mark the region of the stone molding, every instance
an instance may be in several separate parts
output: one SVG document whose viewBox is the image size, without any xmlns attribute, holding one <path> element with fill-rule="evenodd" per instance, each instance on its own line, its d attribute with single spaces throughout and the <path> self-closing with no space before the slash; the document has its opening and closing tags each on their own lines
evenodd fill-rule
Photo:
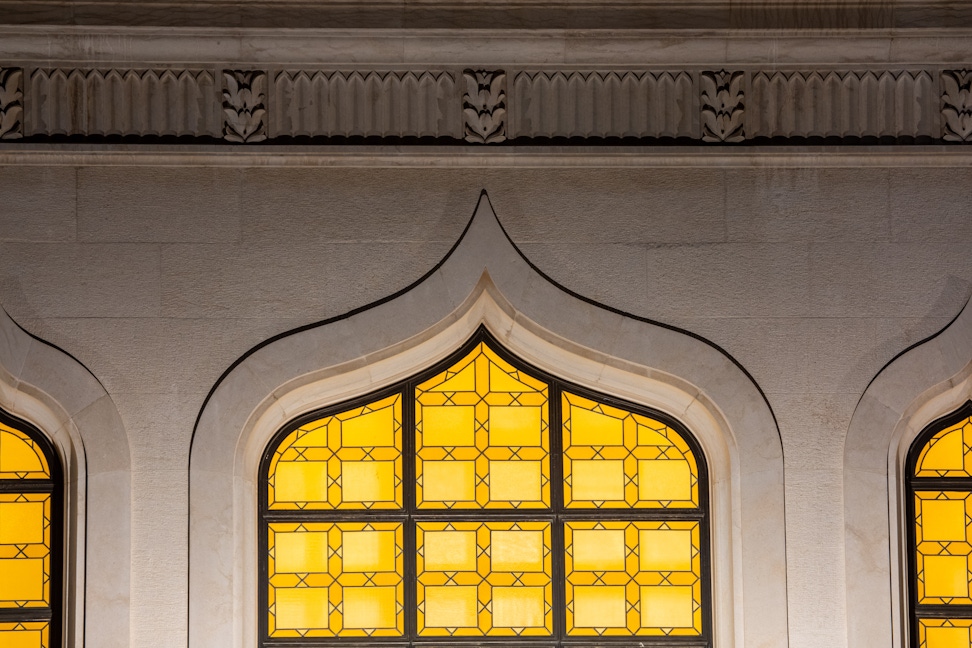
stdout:
<svg viewBox="0 0 972 648">
<path fill-rule="evenodd" d="M 150 0 L 134 3 L 129 0 L 0 0 L 0 22 L 10 25 L 199 27 L 244 28 L 274 27 L 287 29 L 324 27 L 390 29 L 480 28 L 486 25 L 499 29 L 520 30 L 543 28 L 570 29 L 620 29 L 629 28 L 680 29 L 762 29 L 821 30 L 846 29 L 861 30 L 972 26 L 972 6 L 961 0 L 822 0 L 811 3 L 798 3 L 779 0 L 691 0 L 675 3 L 670 0 L 497 0 L 485 3 L 462 0 L 327 0 L 311 3 L 300 0 Z"/>
<path fill-rule="evenodd" d="M 275 143 L 424 143 L 601 145 L 615 143 L 672 144 L 931 144 L 972 142 L 972 67 L 904 67 L 896 69 L 800 69 L 744 67 L 715 69 L 585 69 L 444 67 L 432 69 L 346 69 L 197 66 L 119 67 L 20 65 L 0 65 L 0 139 L 23 142 L 224 143 L 230 144 Z"/>
</svg>

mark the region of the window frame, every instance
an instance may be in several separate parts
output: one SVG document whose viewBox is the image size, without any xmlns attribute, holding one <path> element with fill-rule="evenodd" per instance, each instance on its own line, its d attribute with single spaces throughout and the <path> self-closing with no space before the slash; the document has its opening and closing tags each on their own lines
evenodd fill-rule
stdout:
<svg viewBox="0 0 972 648">
<path fill-rule="evenodd" d="M 0 422 L 25 434 L 40 447 L 48 463 L 50 479 L 0 479 L 0 493 L 51 493 L 50 520 L 50 575 L 49 590 L 50 606 L 45 608 L 0 608 L 0 622 L 18 622 L 45 621 L 49 622 L 48 641 L 49 648 L 62 647 L 64 634 L 64 593 L 65 572 L 64 549 L 64 495 L 65 483 L 62 463 L 53 443 L 40 429 L 27 421 L 0 409 Z"/>
<path fill-rule="evenodd" d="M 522 641 L 560 646 L 598 644 L 708 648 L 713 646 L 712 554 L 710 487 L 707 460 L 699 443 L 685 425 L 661 411 L 595 391 L 557 377 L 526 362 L 509 351 L 482 325 L 457 349 L 431 366 L 381 389 L 300 415 L 279 428 L 266 443 L 260 459 L 257 480 L 258 647 L 265 648 L 288 645 L 321 646 L 375 644 L 402 646 L 457 643 L 503 646 Z M 413 484 L 415 479 L 415 386 L 460 361 L 482 342 L 517 369 L 547 384 L 549 416 L 550 506 L 546 508 L 498 509 L 481 508 L 417 509 Z M 359 637 L 273 638 L 268 636 L 268 525 L 273 522 L 298 520 L 319 522 L 402 521 L 403 527 L 404 634 L 400 637 Z M 509 521 L 512 517 L 524 521 L 549 521 L 551 525 L 551 569 L 553 633 L 546 637 L 493 636 L 423 637 L 416 632 L 416 522 L 435 520 L 466 521 Z M 567 635 L 565 618 L 564 529 L 567 522 L 596 520 L 629 522 L 650 521 L 698 521 L 700 541 L 701 632 L 698 637 L 641 635 L 611 636 Z M 566 508 L 563 504 L 563 438 L 562 393 L 567 392 L 657 420 L 677 432 L 692 451 L 698 471 L 698 506 L 694 508 Z M 311 422 L 397 394 L 402 396 L 402 431 L 403 509 L 269 511 L 268 474 L 270 462 L 280 443 L 293 431 Z"/>
</svg>

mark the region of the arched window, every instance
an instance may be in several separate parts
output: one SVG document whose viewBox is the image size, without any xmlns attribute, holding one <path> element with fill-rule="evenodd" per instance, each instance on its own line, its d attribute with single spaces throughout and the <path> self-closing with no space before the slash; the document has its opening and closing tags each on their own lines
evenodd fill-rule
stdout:
<svg viewBox="0 0 972 648">
<path fill-rule="evenodd" d="M 967 648 L 972 645 L 972 563 L 972 412 L 972 400 L 959 410 L 929 425 L 917 438 L 910 450 L 907 463 L 908 493 L 909 541 L 911 624 L 911 646 L 918 648 Z"/>
<path fill-rule="evenodd" d="M 0 411 L 0 646 L 22 648 L 51 648 L 61 645 L 61 516 L 61 501 L 62 481 L 60 464 L 51 444 L 37 429 Z"/>
<path fill-rule="evenodd" d="M 705 461 L 694 439 L 675 421 L 655 412 L 571 385 L 524 364 L 503 350 L 483 328 L 461 349 L 434 368 L 381 392 L 299 418 L 281 430 L 267 447 L 260 469 L 260 645 L 344 643 L 465 641 L 504 643 L 517 636 L 549 641 L 650 642 L 654 645 L 711 646 L 708 493 Z"/>
</svg>

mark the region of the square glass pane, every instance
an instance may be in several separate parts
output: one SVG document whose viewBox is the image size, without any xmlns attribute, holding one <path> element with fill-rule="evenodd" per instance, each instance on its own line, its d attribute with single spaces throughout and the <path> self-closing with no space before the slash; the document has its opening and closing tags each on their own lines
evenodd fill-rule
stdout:
<svg viewBox="0 0 972 648">
<path fill-rule="evenodd" d="M 972 551 L 972 543 L 969 539 L 972 520 L 972 493 L 957 491 L 917 491 L 915 495 L 915 532 L 916 548 L 915 563 L 917 571 L 917 595 L 919 604 L 972 604 L 969 585 L 972 578 L 968 558 Z"/>
<path fill-rule="evenodd" d="M 700 523 L 679 521 L 575 521 L 565 523 L 566 620 L 568 636 L 628 636 L 632 635 L 699 636 L 702 631 L 702 599 Z"/>
<path fill-rule="evenodd" d="M 48 622 L 28 621 L 21 622 L 0 622 L 0 648 L 49 648 L 49 634 L 50 630 Z"/>
<path fill-rule="evenodd" d="M 547 636 L 552 633 L 551 526 L 550 522 L 416 522 L 418 630 L 419 637 L 532 636 Z"/>
<path fill-rule="evenodd" d="M 0 493 L 0 608 L 41 608 L 50 606 L 51 550 L 51 495 L 44 493 Z"/>
<path fill-rule="evenodd" d="M 317 522 L 295 523 L 269 523 L 268 536 L 268 628 L 270 637 L 401 637 L 404 630 L 403 608 L 404 592 L 403 524 L 395 522 L 349 522 L 329 523 Z"/>
</svg>

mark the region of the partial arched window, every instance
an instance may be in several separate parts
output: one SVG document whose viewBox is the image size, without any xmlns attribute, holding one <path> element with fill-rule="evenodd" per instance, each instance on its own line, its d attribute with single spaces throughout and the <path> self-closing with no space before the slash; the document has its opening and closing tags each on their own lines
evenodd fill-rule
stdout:
<svg viewBox="0 0 972 648">
<path fill-rule="evenodd" d="M 344 643 L 466 641 L 501 644 L 517 637 L 546 640 L 548 645 L 567 640 L 630 643 L 633 636 L 656 645 L 711 646 L 708 492 L 705 462 L 696 442 L 677 422 L 657 412 L 567 384 L 512 357 L 482 328 L 470 342 L 436 367 L 388 389 L 302 417 L 281 430 L 267 447 L 260 469 L 260 634 L 262 646 L 338 641 Z"/>
<path fill-rule="evenodd" d="M 967 648 L 972 645 L 972 562 L 972 422 L 972 401 L 959 410 L 929 425 L 917 438 L 910 450 L 907 463 L 908 492 L 909 542 L 911 621 L 911 645 L 917 648 Z"/>
<path fill-rule="evenodd" d="M 0 646 L 22 648 L 51 648 L 61 645 L 62 502 L 62 475 L 59 460 L 51 444 L 37 429 L 0 411 Z"/>
</svg>

